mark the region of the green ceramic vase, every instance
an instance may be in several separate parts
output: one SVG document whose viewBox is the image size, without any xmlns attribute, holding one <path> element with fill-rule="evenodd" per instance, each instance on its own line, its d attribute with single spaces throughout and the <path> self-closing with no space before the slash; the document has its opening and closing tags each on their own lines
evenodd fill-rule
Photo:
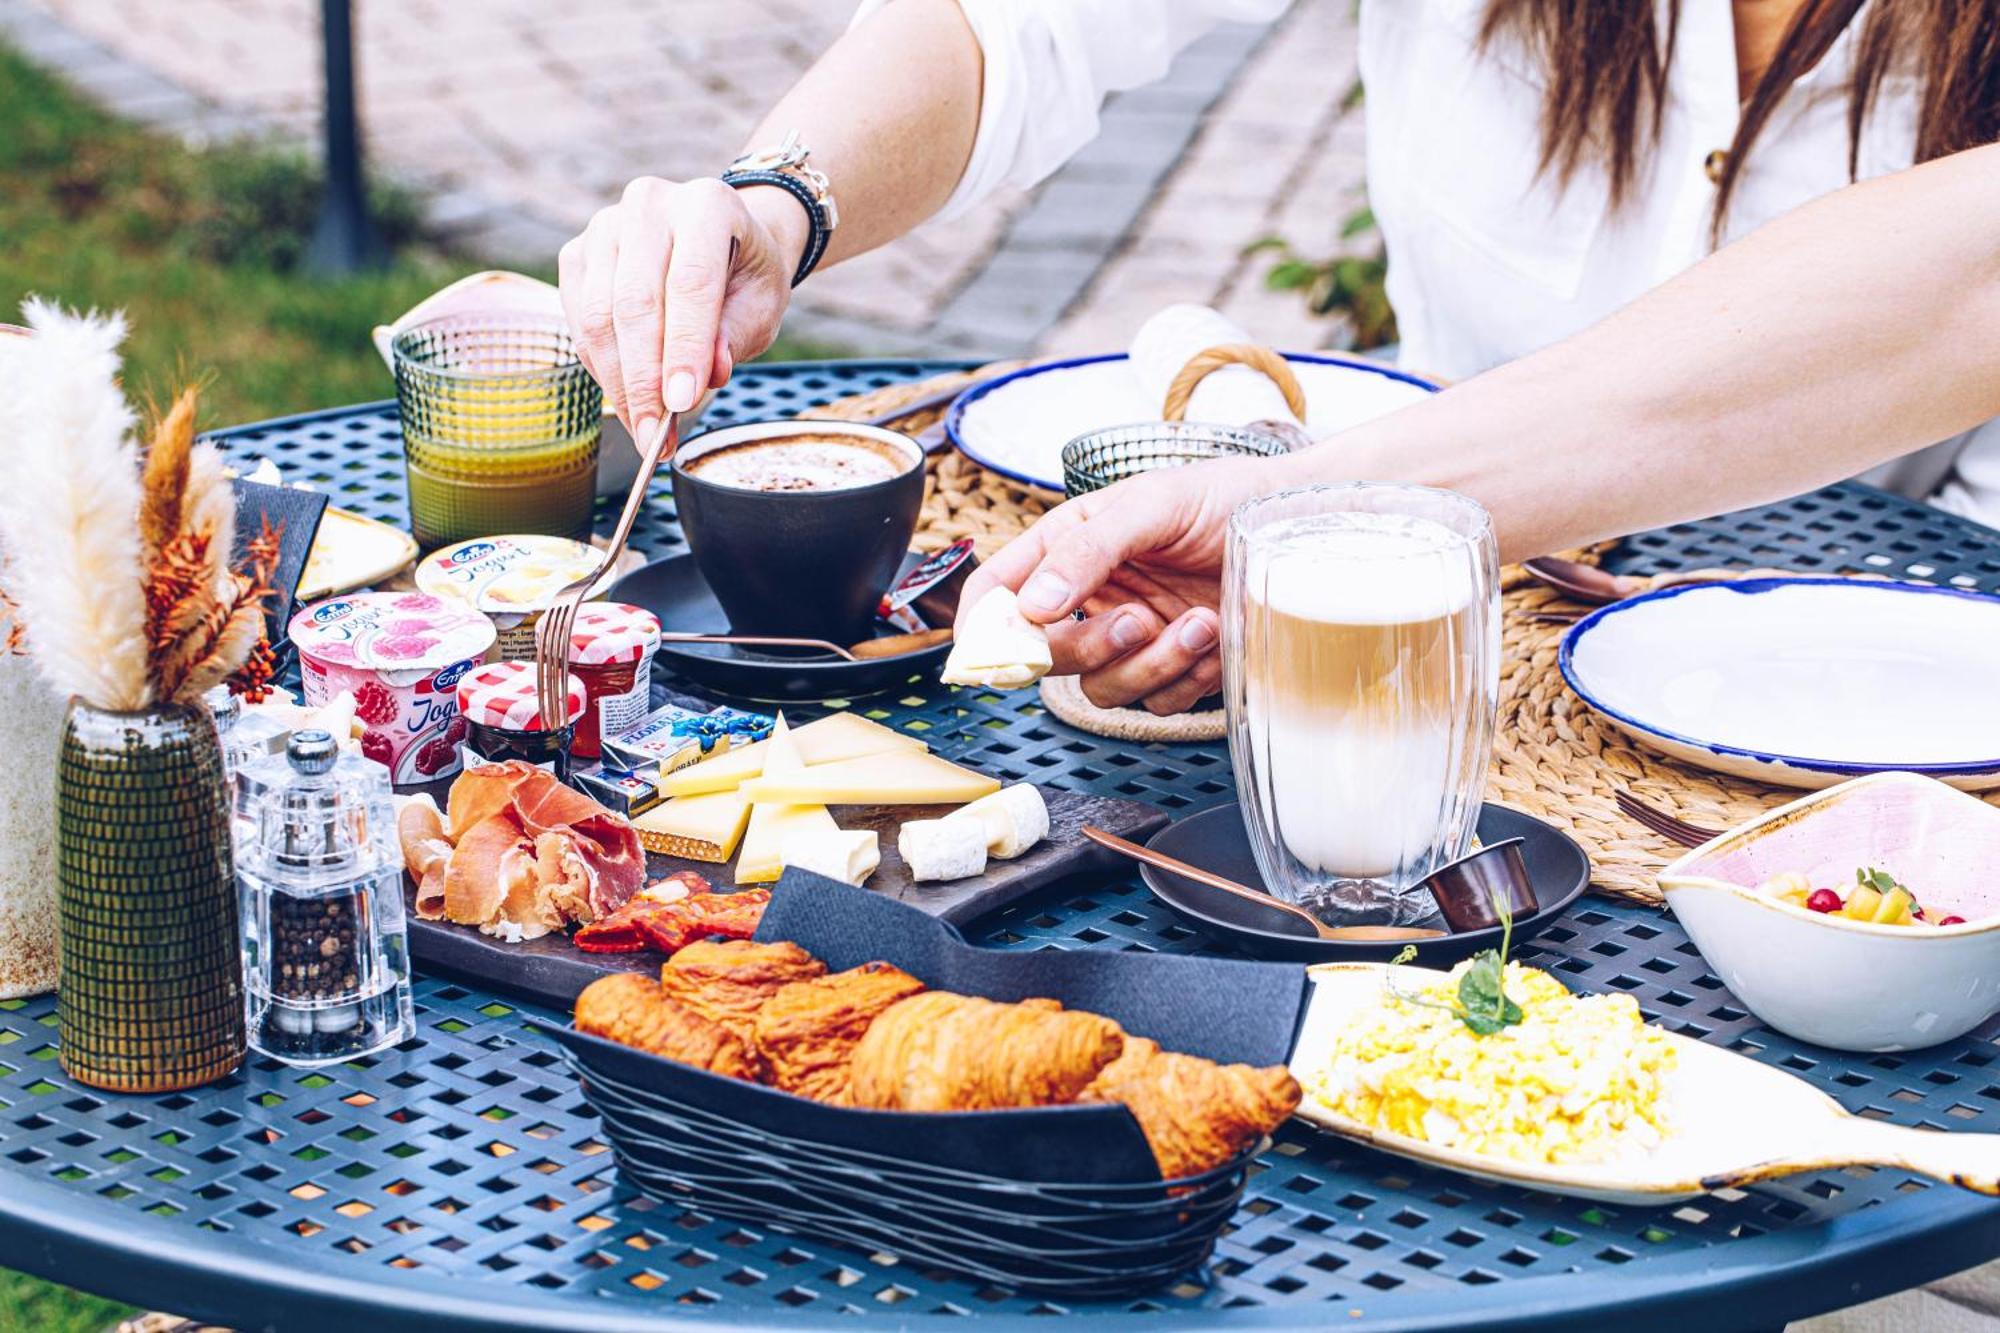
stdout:
<svg viewBox="0 0 2000 1333">
<path fill-rule="evenodd" d="M 57 780 L 57 863 L 60 966 L 58 993 L 59 1052 L 63 1068 L 78 1082 L 113 1091 L 159 1093 L 205 1084 L 231 1072 L 243 1057 L 245 1038 L 238 909 L 231 858 L 229 804 L 219 739 L 208 709 L 196 703 L 132 712 L 108 711 L 72 702 L 59 745 Z"/>
</svg>

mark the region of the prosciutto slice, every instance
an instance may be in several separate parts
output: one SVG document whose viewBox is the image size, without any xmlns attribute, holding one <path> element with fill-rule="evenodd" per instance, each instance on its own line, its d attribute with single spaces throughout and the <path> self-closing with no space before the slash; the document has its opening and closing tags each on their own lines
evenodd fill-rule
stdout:
<svg viewBox="0 0 2000 1333">
<path fill-rule="evenodd" d="M 429 800 L 410 801 L 398 814 L 398 832 L 408 869 L 418 882 L 417 912 L 426 919 L 447 919 L 510 940 L 531 939 L 609 914 L 632 898 L 645 880 L 644 851 L 628 822 L 532 765 L 511 761 L 468 769 L 453 783 L 444 817 Z"/>
</svg>

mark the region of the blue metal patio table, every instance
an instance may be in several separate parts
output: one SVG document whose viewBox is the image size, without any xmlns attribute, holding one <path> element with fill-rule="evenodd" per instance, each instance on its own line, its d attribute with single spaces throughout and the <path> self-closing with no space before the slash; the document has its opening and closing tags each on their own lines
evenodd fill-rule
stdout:
<svg viewBox="0 0 2000 1333">
<path fill-rule="evenodd" d="M 217 1086 L 164 1097 L 117 1097 L 79 1088 L 59 1072 L 51 999 L 0 1002 L 0 1266 L 247 1329 L 640 1329 L 676 1316 L 718 1326 L 921 1325 L 952 1314 L 990 1325 L 1075 1313 L 1135 1327 L 1603 1328 L 1765 1327 L 1909 1287 L 2000 1255 L 2000 1203 L 1892 1171 L 1828 1172 L 1719 1193 L 1671 1210 L 1612 1207 L 1488 1185 L 1382 1155 L 1295 1122 L 1277 1135 L 1207 1270 L 1140 1300 L 1100 1305 L 1027 1297 L 867 1252 L 656 1204 L 623 1188 L 574 1081 L 541 1026 L 565 1020 L 459 979 L 427 975 L 418 984 L 419 1036 L 382 1057 L 309 1073 L 257 1059 Z M 1848 1057 L 1785 1039 L 1743 1013 L 1666 913 L 1592 896 L 1522 953 L 1583 991 L 1626 990 L 1658 1022 L 1790 1069 L 1861 1113 L 1952 1130 L 2000 1130 L 2000 1023 L 1927 1052 Z M 1724 563 L 1874 571 L 2000 592 L 2000 534 L 1852 484 L 1772 506 L 1636 537 L 1614 554 L 1630 570 Z M 918 680 L 866 704 L 893 725 L 920 725 L 940 751 L 1006 777 L 1146 799 L 1181 814 L 1232 796 L 1226 751 L 1218 745 L 1130 746 L 1069 730 L 1021 695 L 1000 698 Z M 394 403 L 376 403 L 239 428 L 218 437 L 237 460 L 270 457 L 351 508 L 397 522 L 407 517 Z M 990 947 L 1227 951 L 1123 876 L 1065 884 L 977 923 L 968 936 Z M 710 423 L 784 415 L 830 399 L 959 367 L 956 363 L 868 361 L 750 366 L 715 402 Z M 633 543 L 655 556 L 683 549 L 664 483 Z"/>
</svg>

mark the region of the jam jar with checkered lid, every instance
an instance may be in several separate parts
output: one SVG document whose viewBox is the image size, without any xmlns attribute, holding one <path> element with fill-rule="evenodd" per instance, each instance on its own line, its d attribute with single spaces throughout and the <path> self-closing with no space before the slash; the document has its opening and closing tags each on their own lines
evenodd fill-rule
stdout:
<svg viewBox="0 0 2000 1333">
<path fill-rule="evenodd" d="M 404 870 L 388 773 L 380 764 L 340 748 L 328 731 L 307 728 L 293 733 L 284 752 L 255 758 L 237 768 L 234 837 L 244 965 L 248 1042 L 252 1049 L 292 1065 L 315 1066 L 356 1059 L 406 1040 L 414 1031 L 403 891 Z"/>
<path fill-rule="evenodd" d="M 566 783 L 571 773 L 571 752 L 577 723 L 585 710 L 586 688 L 575 675 L 565 675 L 564 724 L 554 729 L 545 728 L 541 719 L 536 664 L 532 659 L 491 663 L 475 668 L 458 681 L 457 706 L 468 727 L 461 754 L 466 767 L 518 759 L 544 769 Z"/>
<path fill-rule="evenodd" d="M 585 710 L 577 725 L 572 752 L 578 758 L 598 758 L 603 738 L 620 736 L 643 721 L 651 708 L 651 662 L 662 638 L 660 622 L 651 612 L 630 604 L 606 602 L 584 604 L 576 613 L 570 651 L 570 670 L 583 681 L 588 696 Z"/>
</svg>

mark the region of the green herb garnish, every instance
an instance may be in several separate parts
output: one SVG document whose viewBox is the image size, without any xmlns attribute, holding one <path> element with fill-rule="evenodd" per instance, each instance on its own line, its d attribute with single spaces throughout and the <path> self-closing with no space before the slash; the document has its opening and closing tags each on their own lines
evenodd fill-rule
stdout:
<svg viewBox="0 0 2000 1333">
<path fill-rule="evenodd" d="M 1493 1036 L 1507 1027 L 1523 1023 L 1525 1015 L 1520 1006 L 1504 993 L 1504 966 L 1511 944 L 1511 910 L 1497 890 L 1492 897 L 1504 931 L 1499 950 L 1490 949 L 1475 955 L 1459 983 L 1456 1003 L 1442 1003 L 1401 991 L 1385 975 L 1385 982 L 1392 995 L 1406 1002 L 1451 1011 L 1476 1035 Z M 1392 966 L 1407 962 L 1416 955 L 1416 946 L 1407 946 L 1390 961 Z"/>
<path fill-rule="evenodd" d="M 1894 876 L 1878 867 L 1856 868 L 1855 876 L 1858 885 L 1872 888 L 1884 895 L 1901 886 Z"/>
</svg>

